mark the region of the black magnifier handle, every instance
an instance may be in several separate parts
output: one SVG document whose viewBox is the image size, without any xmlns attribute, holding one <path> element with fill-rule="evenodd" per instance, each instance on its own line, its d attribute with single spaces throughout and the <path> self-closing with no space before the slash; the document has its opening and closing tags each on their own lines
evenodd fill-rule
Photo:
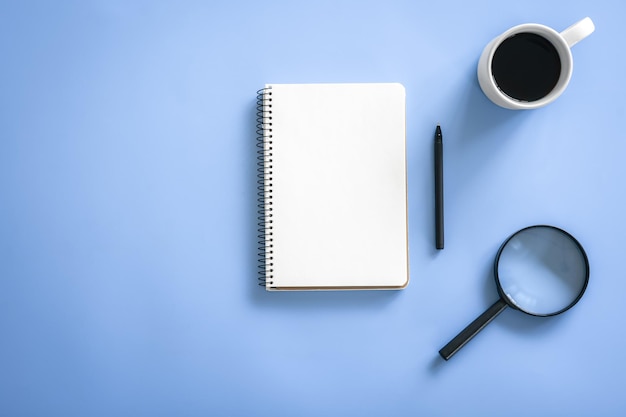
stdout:
<svg viewBox="0 0 626 417">
<path fill-rule="evenodd" d="M 443 359 L 448 360 L 497 316 L 507 307 L 507 303 L 501 298 L 500 298 L 482 314 L 472 322 L 453 339 L 439 351 L 439 353 Z"/>
</svg>

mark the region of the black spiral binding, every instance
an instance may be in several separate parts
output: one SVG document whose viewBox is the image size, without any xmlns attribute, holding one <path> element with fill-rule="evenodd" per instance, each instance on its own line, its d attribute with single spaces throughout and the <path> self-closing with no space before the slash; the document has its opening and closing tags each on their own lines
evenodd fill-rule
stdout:
<svg viewBox="0 0 626 417">
<path fill-rule="evenodd" d="M 264 88 L 257 91 L 257 121 L 256 125 L 257 143 L 257 171 L 258 233 L 259 257 L 258 274 L 259 286 L 273 285 L 272 277 L 273 267 L 272 213 L 272 149 L 272 95 L 271 88 Z"/>
</svg>

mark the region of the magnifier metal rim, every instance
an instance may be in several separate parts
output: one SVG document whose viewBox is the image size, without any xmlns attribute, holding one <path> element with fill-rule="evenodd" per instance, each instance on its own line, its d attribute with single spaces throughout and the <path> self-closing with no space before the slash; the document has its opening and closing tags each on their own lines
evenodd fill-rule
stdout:
<svg viewBox="0 0 626 417">
<path fill-rule="evenodd" d="M 586 290 L 589 279 L 590 272 L 588 259 L 584 249 L 577 239 L 567 232 L 557 227 L 548 225 L 536 225 L 532 226 L 526 227 L 509 236 L 500 247 L 497 253 L 494 264 L 494 276 L 498 292 L 502 300 L 506 302 L 509 306 L 532 316 L 545 317 L 557 315 L 568 310 L 576 304 L 581 298 Z M 583 257 L 585 266 L 585 277 L 583 286 L 577 296 L 569 305 L 558 311 L 547 314 L 541 314 L 528 311 L 516 305 L 509 296 L 506 295 L 501 285 L 498 272 L 498 266 L 501 254 L 506 245 L 516 236 L 521 233 L 533 228 L 548 228 L 553 229 L 567 236 L 571 241 L 575 243 Z"/>
</svg>

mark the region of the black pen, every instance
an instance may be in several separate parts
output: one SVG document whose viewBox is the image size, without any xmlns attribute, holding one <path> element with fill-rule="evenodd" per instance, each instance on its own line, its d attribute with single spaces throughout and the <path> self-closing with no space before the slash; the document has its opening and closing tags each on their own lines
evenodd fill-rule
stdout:
<svg viewBox="0 0 626 417">
<path fill-rule="evenodd" d="M 435 227 L 436 239 L 436 249 L 444 249 L 444 218 L 443 195 L 443 149 L 442 134 L 440 125 L 437 125 L 435 135 L 434 153 L 435 181 L 435 219 L 436 223 Z"/>
</svg>

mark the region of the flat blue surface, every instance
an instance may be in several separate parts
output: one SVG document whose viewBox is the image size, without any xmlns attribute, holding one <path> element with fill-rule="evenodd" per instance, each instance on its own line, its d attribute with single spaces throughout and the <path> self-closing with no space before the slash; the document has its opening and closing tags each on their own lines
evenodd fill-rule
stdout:
<svg viewBox="0 0 626 417">
<path fill-rule="evenodd" d="M 327 1 L 99 1 L 2 1 L 0 9 L 0 416 L 479 416 L 623 416 L 626 412 L 626 359 L 624 252 L 626 76 L 623 0 L 575 1 Z M 255 92 L 267 82 L 384 82 L 403 82 L 407 92 L 407 121 L 411 284 L 402 292 L 267 293 L 256 285 Z M 591 265 L 590 285 L 580 303 L 560 317 L 536 318 L 508 309 L 447 363 L 436 352 L 497 298 L 490 269 L 498 247 L 510 233 L 537 222 L 563 227 L 585 246 Z M 503 110 L 490 103 L 479 89 L 475 73 L 478 57 L 489 40 L 515 24 L 534 21 L 561 30 L 587 15 L 595 21 L 596 32 L 573 48 L 574 74 L 566 93 L 549 107 L 525 112 Z M 442 124 L 445 147 L 446 249 L 434 250 L 432 137 L 436 123 Z"/>
</svg>

